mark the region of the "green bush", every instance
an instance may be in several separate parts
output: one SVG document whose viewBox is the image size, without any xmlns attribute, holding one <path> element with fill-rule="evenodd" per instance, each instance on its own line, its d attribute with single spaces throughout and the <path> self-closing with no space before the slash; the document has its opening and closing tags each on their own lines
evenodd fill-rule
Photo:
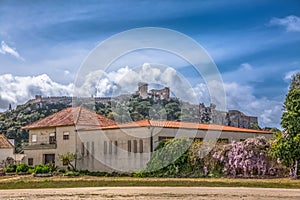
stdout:
<svg viewBox="0 0 300 200">
<path fill-rule="evenodd" d="M 192 170 L 188 158 L 188 149 L 191 142 L 188 138 L 179 138 L 165 141 L 160 143 L 153 154 L 150 160 L 145 168 L 133 174 L 133 176 L 138 177 L 189 177 Z"/>
<path fill-rule="evenodd" d="M 34 172 L 34 168 L 31 167 L 28 169 L 28 173 L 33 174 Z"/>
<path fill-rule="evenodd" d="M 34 169 L 34 173 L 37 174 L 45 174 L 49 173 L 51 169 L 49 165 L 36 165 Z"/>
<path fill-rule="evenodd" d="M 10 165 L 9 167 L 5 168 L 5 172 L 8 173 L 12 173 L 16 172 L 16 170 L 17 166 L 15 165 Z"/>
<path fill-rule="evenodd" d="M 16 170 L 17 174 L 19 172 L 28 172 L 29 168 L 30 167 L 26 164 L 19 164 L 16 166 Z"/>
</svg>

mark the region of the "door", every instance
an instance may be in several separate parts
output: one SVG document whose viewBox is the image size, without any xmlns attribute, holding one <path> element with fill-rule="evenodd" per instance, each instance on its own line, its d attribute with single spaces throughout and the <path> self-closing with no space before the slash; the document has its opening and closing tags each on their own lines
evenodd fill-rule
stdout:
<svg viewBox="0 0 300 200">
<path fill-rule="evenodd" d="M 55 154 L 44 154 L 44 164 L 46 164 L 50 163 L 55 164 Z"/>
</svg>

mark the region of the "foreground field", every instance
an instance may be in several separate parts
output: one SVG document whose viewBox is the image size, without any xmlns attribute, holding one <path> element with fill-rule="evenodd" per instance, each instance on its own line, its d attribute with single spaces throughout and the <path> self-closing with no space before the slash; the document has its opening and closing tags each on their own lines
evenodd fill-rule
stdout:
<svg viewBox="0 0 300 200">
<path fill-rule="evenodd" d="M 50 200 L 63 199 L 67 200 L 76 199 L 82 199 L 86 200 L 91 199 L 142 199 L 146 200 L 161 199 L 192 199 L 207 200 L 211 199 L 218 200 L 279 200 L 281 199 L 296 200 L 300 199 L 300 191 L 299 189 L 251 188 L 241 188 L 209 187 L 94 187 L 92 188 L 76 188 L 44 189 L 37 189 L 3 190 L 0 194 L 0 199 L 28 200 L 37 199 L 45 199 Z"/>
<path fill-rule="evenodd" d="M 277 188 L 300 189 L 300 180 L 280 179 L 240 179 L 218 178 L 148 178 L 143 178 L 121 177 L 94 177 L 90 176 L 70 177 L 56 176 L 48 178 L 38 178 L 31 175 L 24 176 L 8 176 L 0 177 L 0 189 L 20 189 L 43 188 L 64 188 L 87 187 L 124 187 L 128 186 L 132 187 L 137 186 L 139 187 L 144 186 L 156 186 L 164 187 L 168 186 L 173 187 L 240 187 L 263 188 Z"/>
</svg>

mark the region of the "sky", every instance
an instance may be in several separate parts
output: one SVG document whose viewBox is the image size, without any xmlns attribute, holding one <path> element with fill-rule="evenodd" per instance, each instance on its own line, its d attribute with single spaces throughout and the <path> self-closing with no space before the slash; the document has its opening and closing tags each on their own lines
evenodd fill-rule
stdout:
<svg viewBox="0 0 300 200">
<path fill-rule="evenodd" d="M 216 65 L 222 77 L 226 94 L 227 108 L 239 110 L 248 115 L 258 116 L 260 126 L 276 127 L 280 128 L 280 119 L 282 112 L 282 107 L 290 82 L 292 75 L 300 71 L 300 1 L 294 0 L 248 0 L 240 1 L 236 0 L 224 1 L 220 0 L 160 1 L 141 0 L 137 1 L 122 0 L 80 1 L 60 1 L 56 0 L 30 1 L 0 0 L 0 111 L 6 111 L 9 104 L 15 105 L 24 103 L 38 94 L 45 96 L 73 95 L 74 84 L 82 63 L 97 45 L 111 36 L 134 28 L 151 27 L 160 27 L 177 31 L 191 38 L 204 48 Z M 113 63 L 114 68 L 106 73 L 107 78 L 94 77 L 94 85 L 97 89 L 97 95 L 101 96 L 110 95 L 113 88 L 121 84 L 127 84 L 130 92 L 135 92 L 137 80 L 145 80 L 145 74 L 153 73 L 152 79 L 147 80 L 171 87 L 171 91 L 182 90 L 173 74 L 180 74 L 188 80 L 193 88 L 205 103 L 209 103 L 206 86 L 201 77 L 197 76 L 189 63 L 167 52 L 148 49 L 132 52 Z M 157 69 L 146 63 L 159 63 L 170 67 L 172 69 Z M 139 73 L 134 73 L 135 67 L 139 67 Z"/>
</svg>

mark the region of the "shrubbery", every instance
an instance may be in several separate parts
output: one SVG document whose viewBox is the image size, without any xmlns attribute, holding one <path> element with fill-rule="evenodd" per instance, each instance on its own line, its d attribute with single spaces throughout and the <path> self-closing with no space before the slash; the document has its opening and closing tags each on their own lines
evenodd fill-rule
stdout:
<svg viewBox="0 0 300 200">
<path fill-rule="evenodd" d="M 15 173 L 16 171 L 17 166 L 16 165 L 12 165 L 10 166 L 6 168 L 5 167 L 5 172 L 8 173 Z"/>
<path fill-rule="evenodd" d="M 256 138 L 249 138 L 242 142 L 234 142 L 230 144 L 224 145 L 221 148 L 217 149 L 213 155 L 213 158 L 215 158 L 223 164 L 223 172 L 228 175 L 235 177 L 237 176 L 248 177 L 253 177 L 255 176 L 260 177 L 267 176 L 284 175 L 277 172 L 282 171 L 283 167 L 269 155 L 270 144 L 265 137 L 258 137 Z"/>
<path fill-rule="evenodd" d="M 5 167 L 5 172 L 8 173 L 25 173 L 29 171 L 30 167 L 26 164 L 19 164 L 15 165 L 11 165 L 6 168 Z"/>
<path fill-rule="evenodd" d="M 189 160 L 189 155 L 188 153 L 191 142 L 188 138 L 180 138 L 178 139 L 168 140 L 161 143 L 159 145 L 153 154 L 150 160 L 145 168 L 135 173 L 134 172 L 134 176 L 139 177 L 180 177 L 203 176 L 203 173 L 198 170 L 192 166 Z"/>
<path fill-rule="evenodd" d="M 26 164 L 19 164 L 16 166 L 16 170 L 17 174 L 19 172 L 28 172 L 29 168 L 30 167 Z"/>
<path fill-rule="evenodd" d="M 145 168 L 135 173 L 134 176 L 141 177 L 219 177 L 224 176 L 237 177 L 256 177 L 273 176 L 282 177 L 287 175 L 286 167 L 284 167 L 269 155 L 270 143 L 266 138 L 262 137 L 256 138 L 249 138 L 241 142 L 234 142 L 230 144 L 213 144 L 209 142 L 194 142 L 188 147 L 190 143 L 188 139 L 184 138 L 170 140 L 160 144 L 157 150 L 156 150 Z"/>
<path fill-rule="evenodd" d="M 37 174 L 45 174 L 50 173 L 52 168 L 51 165 L 47 164 L 45 165 L 36 165 L 34 168 L 34 173 Z"/>
</svg>

